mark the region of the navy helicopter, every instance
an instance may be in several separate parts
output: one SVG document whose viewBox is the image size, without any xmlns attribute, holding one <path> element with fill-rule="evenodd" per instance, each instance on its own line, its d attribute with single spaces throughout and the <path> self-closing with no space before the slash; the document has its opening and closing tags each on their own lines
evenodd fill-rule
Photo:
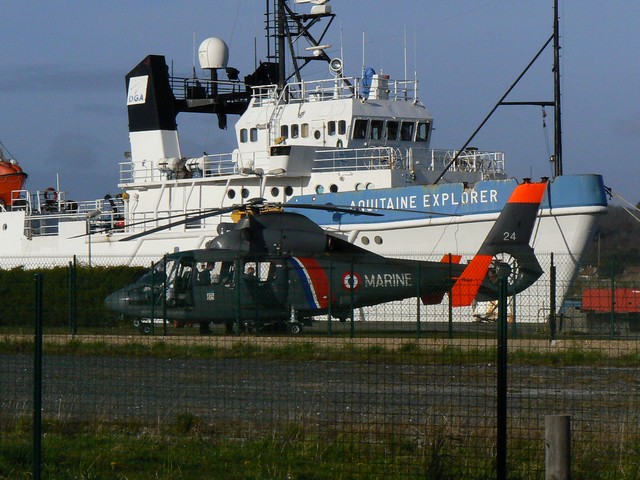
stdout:
<svg viewBox="0 0 640 480">
<path fill-rule="evenodd" d="M 180 224 L 233 211 L 240 217 L 236 224 L 220 224 L 218 235 L 208 243 L 207 248 L 168 254 L 139 280 L 108 296 L 105 301 L 108 308 L 118 313 L 145 319 L 163 318 L 167 321 L 200 324 L 200 333 L 208 333 L 210 323 L 225 324 L 228 333 L 254 329 L 284 331 L 296 334 L 315 316 L 328 314 L 343 321 L 352 317 L 354 309 L 419 296 L 425 304 L 439 304 L 448 292 L 452 306 L 469 306 L 474 301 L 488 301 L 498 299 L 497 272 L 507 265 L 509 294 L 519 293 L 534 283 L 543 272 L 529 243 L 547 183 L 526 181 L 516 187 L 477 253 L 468 264 L 460 264 L 461 256 L 446 254 L 440 262 L 388 258 L 352 244 L 342 238 L 329 234 L 304 215 L 283 210 L 281 205 L 267 205 L 261 199 L 242 205 L 210 211 L 127 237 L 132 239 Z M 381 215 L 345 207 L 311 205 L 306 208 L 334 209 L 343 213 Z M 142 333 L 151 333 L 150 319 L 140 325 Z"/>
</svg>

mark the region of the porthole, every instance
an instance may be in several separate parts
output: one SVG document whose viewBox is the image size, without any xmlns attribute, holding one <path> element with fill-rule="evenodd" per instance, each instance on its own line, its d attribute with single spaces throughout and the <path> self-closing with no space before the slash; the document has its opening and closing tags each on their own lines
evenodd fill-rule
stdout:
<svg viewBox="0 0 640 480">
<path fill-rule="evenodd" d="M 272 187 L 271 192 L 272 197 L 276 197 L 276 199 L 279 195 L 279 188 L 277 187 Z"/>
<path fill-rule="evenodd" d="M 244 199 L 248 198 L 250 193 L 248 189 L 244 188 L 242 188 L 241 193 L 242 198 Z"/>
<path fill-rule="evenodd" d="M 364 238 L 363 236 L 361 240 L 363 245 L 369 245 L 370 241 L 368 237 L 365 236 Z"/>
<path fill-rule="evenodd" d="M 228 198 L 230 199 L 234 199 L 236 195 L 236 192 L 233 190 L 228 190 L 227 195 Z"/>
<path fill-rule="evenodd" d="M 383 242 L 382 238 L 379 236 L 375 236 L 374 238 L 374 242 L 379 245 L 381 245 Z"/>
<path fill-rule="evenodd" d="M 357 191 L 363 190 L 364 187 L 363 184 L 359 183 L 356 183 L 355 188 L 356 192 Z"/>
<path fill-rule="evenodd" d="M 314 133 L 314 138 L 318 140 L 319 139 L 321 138 L 321 134 L 319 130 L 315 130 Z"/>
<path fill-rule="evenodd" d="M 331 184 L 329 188 L 331 193 L 335 193 L 338 192 L 338 186 L 334 184 Z"/>
<path fill-rule="evenodd" d="M 322 194 L 324 191 L 324 186 L 322 185 L 317 185 L 315 188 L 315 192 L 318 194 Z"/>
<path fill-rule="evenodd" d="M 286 186 L 285 189 L 285 195 L 287 196 L 291 196 L 293 193 L 293 188 L 290 186 Z"/>
<path fill-rule="evenodd" d="M 375 188 L 375 186 L 372 182 L 368 182 L 365 187 L 366 190 L 373 189 Z"/>
<path fill-rule="evenodd" d="M 3 223 L 3 230 L 6 231 L 8 227 L 9 226 L 5 223 L 4 225 Z"/>
</svg>

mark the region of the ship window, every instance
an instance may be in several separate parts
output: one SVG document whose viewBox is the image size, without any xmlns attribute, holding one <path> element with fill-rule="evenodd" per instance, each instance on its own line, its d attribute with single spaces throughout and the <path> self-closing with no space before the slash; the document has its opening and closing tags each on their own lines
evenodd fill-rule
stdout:
<svg viewBox="0 0 640 480">
<path fill-rule="evenodd" d="M 368 120 L 364 119 L 356 119 L 354 123 L 353 136 L 354 139 L 365 139 L 366 137 L 367 128 L 368 124 Z"/>
<path fill-rule="evenodd" d="M 271 191 L 271 195 L 275 198 L 277 198 L 279 194 L 279 188 L 277 187 L 272 187 Z"/>
<path fill-rule="evenodd" d="M 244 188 L 242 188 L 241 193 L 242 198 L 245 199 L 249 197 L 250 193 L 248 189 Z"/>
<path fill-rule="evenodd" d="M 331 136 L 335 135 L 336 133 L 336 122 L 334 121 L 329 121 L 327 124 L 327 134 Z"/>
<path fill-rule="evenodd" d="M 346 122 L 345 120 L 342 120 L 338 121 L 338 134 L 340 135 L 344 135 L 346 132 Z"/>
<path fill-rule="evenodd" d="M 428 141 L 429 129 L 429 123 L 427 122 L 420 122 L 419 121 L 418 126 L 416 133 L 416 137 L 415 141 L 418 142 L 426 142 Z"/>
<path fill-rule="evenodd" d="M 248 139 L 248 134 L 247 129 L 241 129 L 240 132 L 240 142 L 242 143 L 246 143 Z"/>
<path fill-rule="evenodd" d="M 380 140 L 382 139 L 383 127 L 383 120 L 373 120 L 371 121 L 371 125 L 370 136 L 371 140 Z"/>
<path fill-rule="evenodd" d="M 299 134 L 299 125 L 297 124 L 292 124 L 291 127 L 291 138 L 298 138 Z"/>
<path fill-rule="evenodd" d="M 285 195 L 287 196 L 291 196 L 293 193 L 293 188 L 290 186 L 286 186 L 285 189 Z"/>
<path fill-rule="evenodd" d="M 315 192 L 318 194 L 320 194 L 324 193 L 324 186 L 322 185 L 317 185 L 315 188 Z"/>
<path fill-rule="evenodd" d="M 257 142 L 258 138 L 258 132 L 257 128 L 251 128 L 250 131 L 250 141 L 253 142 Z"/>
<path fill-rule="evenodd" d="M 301 126 L 301 137 L 303 138 L 307 138 L 309 135 L 309 124 L 305 123 L 304 122 Z"/>
<path fill-rule="evenodd" d="M 235 198 L 236 192 L 234 190 L 230 190 L 227 192 L 227 196 L 230 200 L 231 199 Z"/>
<path fill-rule="evenodd" d="M 402 122 L 401 131 L 401 140 L 404 141 L 413 141 L 414 122 L 404 121 Z"/>
<path fill-rule="evenodd" d="M 334 184 L 331 184 L 329 188 L 329 189 L 331 193 L 335 193 L 338 192 L 338 186 Z"/>
<path fill-rule="evenodd" d="M 368 237 L 364 236 L 361 240 L 363 245 L 369 245 L 370 241 Z"/>
<path fill-rule="evenodd" d="M 390 141 L 396 141 L 398 137 L 399 126 L 399 122 L 397 121 L 387 121 L 387 140 Z"/>
<path fill-rule="evenodd" d="M 375 243 L 379 245 L 381 245 L 383 243 L 383 239 L 379 236 L 375 236 L 374 239 Z"/>
<path fill-rule="evenodd" d="M 289 129 L 288 125 L 282 125 L 280 129 L 280 135 L 286 139 L 289 135 Z"/>
<path fill-rule="evenodd" d="M 321 132 L 319 130 L 315 130 L 314 133 L 314 138 L 318 140 L 321 138 Z"/>
</svg>

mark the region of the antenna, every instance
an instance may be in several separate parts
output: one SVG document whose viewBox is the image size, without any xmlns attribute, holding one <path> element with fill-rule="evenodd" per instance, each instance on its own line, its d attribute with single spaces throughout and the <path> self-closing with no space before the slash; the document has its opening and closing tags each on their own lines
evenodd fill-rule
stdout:
<svg viewBox="0 0 640 480">
<path fill-rule="evenodd" d="M 364 76 L 365 64 L 365 33 L 363 30 L 362 35 L 362 76 Z"/>
<path fill-rule="evenodd" d="M 403 79 L 406 80 L 407 78 L 407 37 L 406 24 L 404 24 L 404 36 L 403 40 L 404 44 L 403 46 L 404 60 L 404 74 Z"/>
<path fill-rule="evenodd" d="M 196 59 L 196 34 L 197 33 L 193 32 L 192 47 L 193 54 L 192 63 L 192 67 L 193 77 L 196 78 L 196 69 L 195 65 Z"/>
</svg>

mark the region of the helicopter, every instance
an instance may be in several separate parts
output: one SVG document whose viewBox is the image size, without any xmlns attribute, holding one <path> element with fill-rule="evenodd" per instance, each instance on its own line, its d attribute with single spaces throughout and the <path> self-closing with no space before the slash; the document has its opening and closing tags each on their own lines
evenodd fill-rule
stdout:
<svg viewBox="0 0 640 480">
<path fill-rule="evenodd" d="M 526 181 L 516 187 L 478 251 L 468 264 L 461 264 L 461 255 L 445 255 L 441 261 L 420 261 L 384 257 L 329 233 L 304 215 L 282 209 L 291 205 L 268 205 L 259 200 L 211 211 L 129 236 L 123 240 L 132 239 L 179 224 L 215 215 L 234 212 L 236 223 L 220 223 L 218 233 L 205 248 L 168 254 L 137 281 L 109 295 L 105 301 L 107 307 L 118 313 L 145 319 L 140 325 L 142 333 L 151 333 L 150 319 L 162 318 L 175 322 L 199 324 L 201 333 L 208 333 L 210 323 L 225 325 L 228 333 L 254 330 L 272 330 L 298 334 L 315 316 L 327 314 L 342 321 L 353 317 L 354 309 L 419 296 L 424 304 L 440 304 L 448 293 L 453 307 L 470 306 L 473 302 L 498 299 L 498 274 L 507 277 L 509 296 L 525 290 L 541 276 L 542 270 L 529 243 L 547 183 Z M 381 215 L 348 207 L 315 204 L 306 208 L 332 209 L 346 214 Z"/>
</svg>

